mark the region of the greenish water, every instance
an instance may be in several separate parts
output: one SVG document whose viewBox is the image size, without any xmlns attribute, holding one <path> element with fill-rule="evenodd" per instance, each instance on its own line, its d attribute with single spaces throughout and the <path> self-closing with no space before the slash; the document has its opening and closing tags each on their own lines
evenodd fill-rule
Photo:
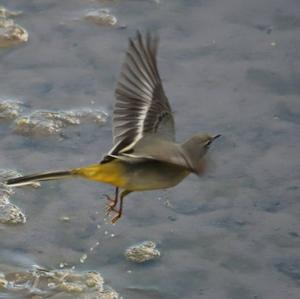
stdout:
<svg viewBox="0 0 300 299">
<path fill-rule="evenodd" d="M 0 50 L 0 98 L 18 99 L 32 109 L 51 110 L 68 110 L 82 107 L 103 109 L 110 117 L 112 112 L 113 91 L 127 45 L 127 39 L 138 29 L 144 31 L 149 29 L 158 31 L 161 39 L 158 58 L 158 62 L 166 93 L 175 112 L 178 140 L 183 140 L 196 132 L 220 133 L 223 137 L 211 147 L 210 157 L 212 166 L 209 172 L 201 178 L 191 176 L 175 188 L 165 191 L 134 193 L 126 199 L 124 217 L 117 225 L 104 224 L 105 200 L 103 194 L 114 192 L 112 187 L 82 180 L 44 183 L 39 189 L 23 188 L 17 189 L 11 200 L 23 210 L 27 217 L 27 224 L 15 226 L 0 225 L 0 273 L 17 269 L 29 270 L 33 264 L 53 269 L 64 263 L 81 271 L 98 270 L 107 282 L 124 298 L 137 299 L 159 298 L 210 299 L 226 298 L 230 299 L 251 298 L 275 299 L 300 297 L 300 202 L 299 198 L 300 174 L 300 102 L 300 4 L 296 1 L 243 1 L 239 0 L 219 1 L 148 0 L 138 1 L 31 0 L 25 1 L 10 0 L 1 2 L 9 9 L 22 10 L 24 15 L 15 18 L 16 22 L 28 30 L 29 42 L 20 46 Z M 0 168 L 14 169 L 27 173 L 49 169 L 66 168 L 98 161 L 111 145 L 111 120 L 100 126 L 92 123 L 65 128 L 63 136 L 25 136 L 14 133 L 11 123 L 0 123 Z M 144 240 L 157 241 L 161 256 L 156 262 L 137 265 L 127 262 L 123 255 L 128 246 Z M 109 8 L 119 21 L 117 27 L 99 26 L 82 19 L 88 9 Z M 0 298 L 16 298 L 13 294 L 0 294 Z M 81 264 L 80 259 L 85 253 L 88 258 Z M 68 216 L 70 221 L 61 221 L 63 216 Z"/>
</svg>

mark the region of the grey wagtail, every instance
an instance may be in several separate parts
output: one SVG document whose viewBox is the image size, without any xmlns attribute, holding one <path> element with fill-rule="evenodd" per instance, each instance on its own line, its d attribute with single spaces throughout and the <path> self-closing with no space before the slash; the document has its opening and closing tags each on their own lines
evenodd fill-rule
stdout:
<svg viewBox="0 0 300 299">
<path fill-rule="evenodd" d="M 175 143 L 175 137 L 174 120 L 172 111 L 164 90 L 158 70 L 156 58 L 158 43 L 158 38 L 149 32 L 143 36 L 138 31 L 136 37 L 129 40 L 129 44 L 125 59 L 115 91 L 115 101 L 113 113 L 113 147 L 103 158 L 99 163 L 63 171 L 46 172 L 10 179 L 6 183 L 11 186 L 21 186 L 35 182 L 72 177 L 82 177 L 87 179 L 110 184 L 116 186 L 114 199 L 105 194 L 110 203 L 108 207 L 108 213 L 114 210 L 117 214 L 111 221 L 115 222 L 121 217 L 124 197 L 132 192 L 167 188 L 175 186 L 191 173 L 199 174 L 203 171 L 204 162 L 203 158 L 211 143 L 221 135 L 212 136 L 205 134 L 196 134 L 183 143 Z M 119 189 L 123 190 L 119 196 Z"/>
</svg>

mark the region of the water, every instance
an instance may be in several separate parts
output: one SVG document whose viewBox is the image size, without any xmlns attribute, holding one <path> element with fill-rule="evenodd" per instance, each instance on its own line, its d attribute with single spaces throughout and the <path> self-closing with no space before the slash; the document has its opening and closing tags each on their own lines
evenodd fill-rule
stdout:
<svg viewBox="0 0 300 299">
<path fill-rule="evenodd" d="M 300 106 L 299 101 L 300 87 L 300 4 L 296 1 L 204 1 L 163 0 L 125 1 L 51 0 L 21 1 L 2 1 L 7 8 L 25 11 L 14 20 L 29 31 L 29 42 L 18 47 L 0 50 L 0 96 L 22 101 L 34 109 L 67 110 L 82 107 L 100 107 L 111 116 L 113 90 L 127 46 L 127 38 L 137 30 L 157 30 L 161 38 L 158 61 L 166 92 L 175 112 L 178 140 L 183 140 L 196 132 L 203 131 L 224 136 L 211 147 L 211 170 L 201 178 L 191 176 L 175 188 L 165 191 L 134 193 L 126 198 L 124 218 L 114 226 L 104 223 L 105 203 L 103 193 L 113 194 L 112 187 L 82 180 L 45 183 L 38 189 L 19 189 L 11 200 L 27 214 L 27 224 L 17 226 L 1 226 L 1 264 L 7 265 L 1 269 L 11 269 L 18 259 L 18 266 L 28 270 L 33 263 L 55 269 L 63 262 L 80 270 L 96 270 L 103 274 L 104 279 L 125 298 L 137 299 L 158 298 L 214 299 L 263 298 L 300 298 L 299 278 L 300 216 L 299 186 L 300 180 Z M 111 125 L 108 121 L 103 127 L 92 124 L 67 129 L 63 140 L 57 136 L 43 137 L 24 136 L 13 133 L 10 124 L 0 124 L 0 166 L 28 173 L 46 169 L 67 168 L 99 161 L 111 145 Z M 161 256 L 160 260 L 142 265 L 131 264 L 122 256 L 127 247 L 144 240 L 152 240 L 158 243 Z M 109 8 L 111 13 L 117 17 L 119 26 L 113 27 L 98 26 L 82 19 L 87 10 Z M 62 217 L 69 217 L 69 221 L 61 221 Z"/>
</svg>

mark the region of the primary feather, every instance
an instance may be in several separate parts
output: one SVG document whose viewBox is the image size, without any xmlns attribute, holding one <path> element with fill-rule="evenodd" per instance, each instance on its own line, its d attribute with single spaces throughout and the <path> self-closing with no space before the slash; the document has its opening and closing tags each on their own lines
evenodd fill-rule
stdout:
<svg viewBox="0 0 300 299">
<path fill-rule="evenodd" d="M 113 140 L 114 146 L 108 155 L 113 155 L 130 150 L 142 137 L 149 133 L 159 135 L 165 139 L 171 140 L 175 139 L 174 121 L 169 102 L 164 92 L 160 76 L 158 71 L 156 58 L 158 42 L 158 38 L 149 33 L 143 38 L 139 31 L 135 39 L 129 39 L 129 45 L 118 83 L 115 92 L 116 100 L 113 115 Z"/>
</svg>

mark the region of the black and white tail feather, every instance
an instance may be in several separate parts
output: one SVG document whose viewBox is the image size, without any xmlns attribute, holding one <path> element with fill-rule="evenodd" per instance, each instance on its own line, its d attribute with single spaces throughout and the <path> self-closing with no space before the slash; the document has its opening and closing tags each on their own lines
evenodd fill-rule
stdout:
<svg viewBox="0 0 300 299">
<path fill-rule="evenodd" d="M 60 179 L 67 178 L 72 176 L 72 172 L 67 170 L 68 171 L 61 171 L 43 172 L 41 173 L 24 176 L 19 177 L 10 179 L 9 178 L 6 182 L 7 185 L 13 187 L 17 187 L 22 186 L 29 185 L 36 182 L 43 181 L 55 180 Z"/>
</svg>

